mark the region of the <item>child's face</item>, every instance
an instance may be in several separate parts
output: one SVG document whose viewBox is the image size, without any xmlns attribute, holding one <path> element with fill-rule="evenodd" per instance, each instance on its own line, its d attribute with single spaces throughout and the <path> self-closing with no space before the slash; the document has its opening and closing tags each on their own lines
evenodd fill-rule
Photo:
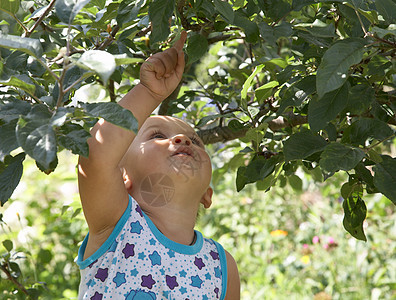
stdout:
<svg viewBox="0 0 396 300">
<path fill-rule="evenodd" d="M 209 186 L 212 172 L 210 159 L 204 147 L 203 143 L 191 126 L 179 119 L 166 116 L 156 116 L 148 118 L 139 131 L 127 153 L 126 162 L 126 167 L 133 183 L 141 184 L 142 180 L 153 174 L 162 174 L 170 176 L 177 183 L 182 182 L 186 184 L 190 184 L 193 189 L 197 189 L 196 192 L 205 191 Z"/>
</svg>

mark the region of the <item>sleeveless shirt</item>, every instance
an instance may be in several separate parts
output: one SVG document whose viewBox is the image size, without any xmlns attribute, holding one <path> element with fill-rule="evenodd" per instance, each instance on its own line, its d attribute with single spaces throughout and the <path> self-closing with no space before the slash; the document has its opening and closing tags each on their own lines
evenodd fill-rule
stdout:
<svg viewBox="0 0 396 300">
<path fill-rule="evenodd" d="M 89 234 L 85 238 L 78 252 L 77 263 L 80 268 L 81 276 L 79 291 L 79 299 L 90 299 L 94 300 L 105 299 L 152 300 L 163 299 L 184 299 L 195 300 L 224 299 L 226 293 L 227 279 L 227 268 L 225 252 L 222 246 L 211 239 L 204 238 L 199 231 L 195 231 L 196 239 L 195 243 L 189 246 L 177 243 L 169 239 L 159 231 L 151 220 L 141 209 L 136 200 L 130 197 L 127 209 L 117 223 L 113 231 L 103 245 L 91 256 L 83 260 Z"/>
</svg>

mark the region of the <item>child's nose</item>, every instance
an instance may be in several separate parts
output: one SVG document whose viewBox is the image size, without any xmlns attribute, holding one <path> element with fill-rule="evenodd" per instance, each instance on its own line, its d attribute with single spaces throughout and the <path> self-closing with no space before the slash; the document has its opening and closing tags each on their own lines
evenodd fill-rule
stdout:
<svg viewBox="0 0 396 300">
<path fill-rule="evenodd" d="M 174 144 L 187 145 L 187 146 L 191 145 L 191 141 L 187 136 L 183 135 L 177 135 L 173 137 L 173 142 Z"/>
</svg>

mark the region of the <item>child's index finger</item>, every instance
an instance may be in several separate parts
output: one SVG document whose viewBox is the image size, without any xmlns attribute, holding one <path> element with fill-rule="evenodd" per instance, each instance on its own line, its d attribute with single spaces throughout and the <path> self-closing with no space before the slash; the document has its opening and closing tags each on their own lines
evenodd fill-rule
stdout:
<svg viewBox="0 0 396 300">
<path fill-rule="evenodd" d="M 187 32 L 183 30 L 180 34 L 180 37 L 178 41 L 177 40 L 173 47 L 179 52 L 182 51 L 182 50 L 187 38 Z"/>
</svg>

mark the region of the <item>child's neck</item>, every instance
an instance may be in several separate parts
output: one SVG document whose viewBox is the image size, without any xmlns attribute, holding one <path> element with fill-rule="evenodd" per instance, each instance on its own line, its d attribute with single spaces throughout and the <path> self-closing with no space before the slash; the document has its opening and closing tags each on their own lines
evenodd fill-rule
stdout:
<svg viewBox="0 0 396 300">
<path fill-rule="evenodd" d="M 161 207 L 149 207 L 148 210 L 146 205 L 143 205 L 142 209 L 155 225 L 159 231 L 171 240 L 177 243 L 187 245 L 191 245 L 195 239 L 195 235 L 194 230 L 197 213 L 197 209 L 193 211 L 190 209 L 184 209 L 171 204 Z"/>
</svg>

